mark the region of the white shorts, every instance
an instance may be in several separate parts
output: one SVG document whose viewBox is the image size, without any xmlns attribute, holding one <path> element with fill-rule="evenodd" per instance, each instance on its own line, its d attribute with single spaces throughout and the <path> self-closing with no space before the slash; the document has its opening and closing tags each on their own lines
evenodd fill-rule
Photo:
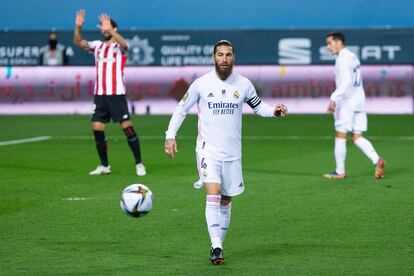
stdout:
<svg viewBox="0 0 414 276">
<path fill-rule="evenodd" d="M 367 131 L 367 114 L 363 111 L 355 111 L 349 108 L 345 107 L 341 107 L 336 109 L 334 114 L 335 124 L 335 130 L 339 132 L 346 133 L 361 133 Z"/>
<path fill-rule="evenodd" d="M 228 196 L 236 196 L 240 194 L 244 191 L 244 183 L 242 173 L 242 168 L 241 159 L 230 161 L 221 161 L 211 158 L 205 157 L 202 150 L 196 150 L 197 160 L 197 165 L 199 173 L 200 178 L 203 182 L 218 183 L 221 187 L 221 194 Z"/>
</svg>

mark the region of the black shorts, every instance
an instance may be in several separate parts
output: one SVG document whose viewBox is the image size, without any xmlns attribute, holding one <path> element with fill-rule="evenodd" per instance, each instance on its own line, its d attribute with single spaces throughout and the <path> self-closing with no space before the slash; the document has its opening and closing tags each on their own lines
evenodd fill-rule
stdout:
<svg viewBox="0 0 414 276">
<path fill-rule="evenodd" d="M 94 103 L 92 116 L 91 120 L 105 123 L 109 122 L 111 118 L 115 122 L 121 122 L 130 119 L 130 114 L 128 110 L 128 106 L 127 101 L 125 95 L 112 95 L 108 96 L 104 95 L 94 95 Z"/>
</svg>

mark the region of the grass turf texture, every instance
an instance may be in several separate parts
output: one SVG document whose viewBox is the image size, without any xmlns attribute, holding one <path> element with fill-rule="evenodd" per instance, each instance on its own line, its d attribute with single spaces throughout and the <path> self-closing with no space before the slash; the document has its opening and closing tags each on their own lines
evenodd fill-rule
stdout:
<svg viewBox="0 0 414 276">
<path fill-rule="evenodd" d="M 281 120 L 264 119 L 257 116 L 245 116 L 243 128 L 243 161 L 246 190 L 242 195 L 233 199 L 232 220 L 224 247 L 225 265 L 213 266 L 208 259 L 210 245 L 204 218 L 205 192 L 193 189 L 191 184 L 197 179 L 194 153 L 196 126 L 196 116 L 189 116 L 183 125 L 178 138 L 179 152 L 173 162 L 163 152 L 163 136 L 169 120 L 168 116 L 145 116 L 133 118 L 136 130 L 142 138 L 141 144 L 148 175 L 142 178 L 136 176 L 131 152 L 118 125 L 108 125 L 109 156 L 113 174 L 94 178 L 87 174 L 98 164 L 88 116 L 0 116 L 0 141 L 47 135 L 52 136 L 52 140 L 0 147 L 0 275 L 34 274 L 41 275 L 91 274 L 138 275 L 161 275 L 172 274 L 205 275 L 213 273 L 241 275 L 414 275 L 414 178 L 412 157 L 414 153 L 414 116 L 369 116 L 369 131 L 366 137 L 371 138 L 376 149 L 387 161 L 386 178 L 380 181 L 373 179 L 374 168 L 368 159 L 348 140 L 347 172 L 350 178 L 343 180 L 324 180 L 321 175 L 334 169 L 333 146 L 333 124 L 331 116 L 307 115 L 292 115 Z M 118 207 L 121 189 L 132 183 L 143 183 L 151 188 L 155 197 L 155 207 L 149 215 L 137 219 L 126 216 Z"/>
</svg>

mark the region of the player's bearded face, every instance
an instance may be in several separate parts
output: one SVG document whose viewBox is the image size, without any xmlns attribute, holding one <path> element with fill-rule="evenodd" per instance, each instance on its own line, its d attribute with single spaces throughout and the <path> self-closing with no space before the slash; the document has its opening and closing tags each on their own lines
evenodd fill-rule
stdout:
<svg viewBox="0 0 414 276">
<path fill-rule="evenodd" d="M 219 75 L 221 79 L 225 79 L 231 74 L 233 66 L 234 59 L 235 57 L 233 52 L 233 48 L 231 46 L 223 45 L 217 47 L 216 52 L 213 57 L 215 62 L 215 66 L 217 74 Z"/>
<path fill-rule="evenodd" d="M 105 41 L 107 41 L 111 39 L 113 37 L 111 35 L 105 32 L 102 33 L 102 34 Z"/>
<path fill-rule="evenodd" d="M 112 35 L 111 35 L 107 32 L 106 31 L 102 31 L 103 38 L 105 41 L 109 41 L 112 37 Z M 117 28 L 114 28 L 115 31 L 117 31 Z"/>
</svg>

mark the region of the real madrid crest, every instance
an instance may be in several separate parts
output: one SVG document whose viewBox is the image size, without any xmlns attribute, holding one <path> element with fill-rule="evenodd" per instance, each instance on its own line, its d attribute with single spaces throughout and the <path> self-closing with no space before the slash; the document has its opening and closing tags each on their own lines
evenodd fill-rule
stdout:
<svg viewBox="0 0 414 276">
<path fill-rule="evenodd" d="M 239 99 L 240 95 L 238 91 L 236 91 L 233 93 L 233 97 L 236 99 Z"/>
</svg>

